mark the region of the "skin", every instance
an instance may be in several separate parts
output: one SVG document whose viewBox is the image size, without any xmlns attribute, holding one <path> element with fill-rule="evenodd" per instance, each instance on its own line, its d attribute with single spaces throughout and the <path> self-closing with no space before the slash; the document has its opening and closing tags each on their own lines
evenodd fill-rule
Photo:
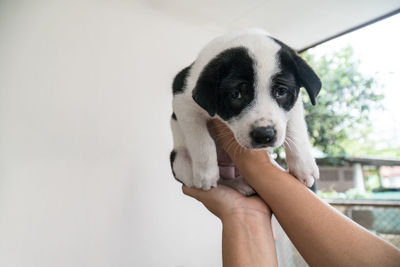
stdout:
<svg viewBox="0 0 400 267">
<path fill-rule="evenodd" d="M 208 191 L 183 186 L 183 192 L 187 195 L 194 197 L 201 202 L 215 215 L 221 219 L 223 227 L 222 240 L 223 262 L 225 266 L 239 267 L 240 266 L 277 266 L 277 257 L 275 251 L 275 243 L 272 235 L 271 220 L 271 210 L 258 196 L 246 197 L 232 189 L 222 185 L 219 186 Z"/>
<path fill-rule="evenodd" d="M 272 211 L 295 246 L 310 266 L 400 266 L 400 250 L 366 230 L 343 215 L 319 198 L 291 175 L 271 163 L 269 156 L 265 151 L 244 149 L 236 142 L 232 133 L 222 122 L 215 120 L 212 123 L 217 136 L 216 140 L 218 145 L 226 151 L 249 184 L 255 189 L 259 196 L 247 198 L 228 188 L 219 186 L 206 192 L 198 189 L 183 187 L 184 193 L 195 198 L 201 202 L 214 214 L 221 219 L 223 226 L 223 258 L 224 266 L 277 266 L 277 262 L 270 221 Z"/>
</svg>

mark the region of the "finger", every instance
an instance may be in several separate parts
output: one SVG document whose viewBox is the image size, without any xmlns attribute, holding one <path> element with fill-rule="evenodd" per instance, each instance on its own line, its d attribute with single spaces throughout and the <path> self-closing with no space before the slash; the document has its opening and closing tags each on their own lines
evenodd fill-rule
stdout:
<svg viewBox="0 0 400 267">
<path fill-rule="evenodd" d="M 211 120 L 207 122 L 207 127 L 209 132 L 211 136 L 214 140 L 215 141 L 217 133 L 216 132 L 214 124 L 212 120 Z"/>
<path fill-rule="evenodd" d="M 235 192 L 234 190 L 222 185 L 218 185 L 218 186 L 207 191 L 191 187 L 188 187 L 184 185 L 183 184 L 182 189 L 183 193 L 194 198 L 203 203 L 211 201 L 216 201 L 222 197 L 226 191 L 233 190 L 231 191 Z"/>
<path fill-rule="evenodd" d="M 212 127 L 211 127 L 213 132 L 215 135 L 215 139 L 218 145 L 219 146 L 226 152 L 230 155 L 235 151 L 236 151 L 238 147 L 241 147 L 236 140 L 233 133 L 232 132 L 224 123 L 217 119 L 213 119 L 211 122 Z"/>
<path fill-rule="evenodd" d="M 182 185 L 182 192 L 186 195 L 196 198 L 195 190 L 193 190 L 193 188 L 188 187 L 184 185 Z"/>
<path fill-rule="evenodd" d="M 201 201 L 202 198 L 203 200 L 204 194 L 207 191 L 203 191 L 203 190 L 191 187 L 188 187 L 184 185 L 182 185 L 182 190 L 184 194 L 192 197 L 200 201 Z"/>
</svg>

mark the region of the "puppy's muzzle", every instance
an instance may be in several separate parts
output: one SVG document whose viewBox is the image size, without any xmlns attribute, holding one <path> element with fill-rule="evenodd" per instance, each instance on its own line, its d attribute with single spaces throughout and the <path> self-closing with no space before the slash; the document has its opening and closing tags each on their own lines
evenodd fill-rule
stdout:
<svg viewBox="0 0 400 267">
<path fill-rule="evenodd" d="M 250 137 L 252 138 L 252 142 L 254 147 L 266 147 L 273 144 L 276 140 L 276 131 L 272 126 L 268 126 L 266 127 L 257 127 L 253 129 L 250 133 Z"/>
</svg>

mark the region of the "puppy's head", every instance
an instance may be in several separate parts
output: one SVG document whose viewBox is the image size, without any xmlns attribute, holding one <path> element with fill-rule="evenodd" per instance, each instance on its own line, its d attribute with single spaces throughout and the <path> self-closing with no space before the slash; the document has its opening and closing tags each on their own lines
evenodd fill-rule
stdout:
<svg viewBox="0 0 400 267">
<path fill-rule="evenodd" d="M 193 65 L 187 82 L 188 88 L 193 88 L 192 95 L 195 102 L 208 112 L 211 117 L 218 117 L 224 121 L 232 131 L 240 144 L 245 147 L 254 149 L 268 147 L 278 147 L 284 142 L 286 134 L 286 125 L 292 110 L 299 96 L 300 87 L 305 87 L 312 103 L 315 104 L 315 99 L 321 88 L 321 82 L 312 69 L 290 48 L 281 42 L 269 36 L 264 31 L 247 31 L 239 34 L 223 36 L 212 41 L 201 53 Z"/>
</svg>

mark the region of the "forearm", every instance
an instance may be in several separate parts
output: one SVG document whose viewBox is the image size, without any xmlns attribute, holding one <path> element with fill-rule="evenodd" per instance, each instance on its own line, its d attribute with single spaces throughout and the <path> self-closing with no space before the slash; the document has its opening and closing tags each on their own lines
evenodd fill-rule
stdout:
<svg viewBox="0 0 400 267">
<path fill-rule="evenodd" d="M 353 222 L 324 202 L 289 174 L 272 165 L 267 156 L 264 158 L 258 156 L 254 159 L 236 163 L 248 182 L 258 193 L 263 200 L 267 203 L 294 244 L 309 264 L 315 266 L 398 266 L 400 259 L 400 255 L 398 250 Z"/>
<path fill-rule="evenodd" d="M 277 266 L 277 262 L 274 241 L 272 233 L 270 217 L 266 217 L 248 216 L 248 213 L 240 216 L 233 216 L 222 220 L 223 224 L 223 236 L 222 240 L 223 262 L 223 266 L 234 267 L 238 267 L 249 266 L 253 267 L 262 266 Z"/>
</svg>

